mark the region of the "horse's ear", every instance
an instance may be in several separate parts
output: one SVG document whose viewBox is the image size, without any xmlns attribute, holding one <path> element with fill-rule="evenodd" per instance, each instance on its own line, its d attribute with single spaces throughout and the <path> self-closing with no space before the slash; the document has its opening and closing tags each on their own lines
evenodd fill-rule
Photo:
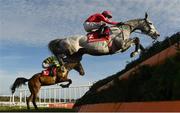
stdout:
<svg viewBox="0 0 180 113">
<path fill-rule="evenodd" d="M 148 17 L 147 11 L 145 14 L 145 19 L 149 18 Z"/>
</svg>

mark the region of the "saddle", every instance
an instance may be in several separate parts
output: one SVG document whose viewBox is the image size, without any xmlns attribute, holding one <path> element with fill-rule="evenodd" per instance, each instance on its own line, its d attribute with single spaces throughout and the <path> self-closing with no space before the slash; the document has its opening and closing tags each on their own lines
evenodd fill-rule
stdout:
<svg viewBox="0 0 180 113">
<path fill-rule="evenodd" d="M 110 48 L 112 45 L 110 34 L 109 36 L 104 36 L 99 38 L 99 34 L 98 31 L 95 31 L 87 34 L 87 39 L 88 43 L 101 42 L 103 43 L 106 42 L 108 47 Z"/>
<path fill-rule="evenodd" d="M 87 34 L 88 41 L 89 43 L 92 42 L 106 41 L 109 41 L 111 37 L 110 36 L 110 32 L 111 32 L 109 28 L 109 27 L 106 26 L 106 27 L 101 26 L 103 27 L 95 31 L 91 32 Z M 104 34 L 105 35 L 100 35 L 100 34 Z"/>
</svg>

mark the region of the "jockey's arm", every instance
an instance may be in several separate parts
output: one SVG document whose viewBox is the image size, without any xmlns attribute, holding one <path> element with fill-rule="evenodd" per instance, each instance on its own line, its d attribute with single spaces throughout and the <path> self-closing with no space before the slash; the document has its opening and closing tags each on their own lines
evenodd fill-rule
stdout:
<svg viewBox="0 0 180 113">
<path fill-rule="evenodd" d="M 119 24 L 117 23 L 119 22 L 115 22 L 108 20 L 110 19 L 103 17 L 105 16 L 100 16 L 101 20 L 106 23 L 113 25 Z"/>
</svg>

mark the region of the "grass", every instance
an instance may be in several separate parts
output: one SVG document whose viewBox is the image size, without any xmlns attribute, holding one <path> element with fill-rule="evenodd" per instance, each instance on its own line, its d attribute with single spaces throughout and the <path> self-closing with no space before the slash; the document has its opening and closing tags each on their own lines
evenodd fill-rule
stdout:
<svg viewBox="0 0 180 113">
<path fill-rule="evenodd" d="M 8 106 L 0 106 L 0 112 L 75 112 L 75 110 L 73 109 L 57 108 L 50 108 L 42 107 L 37 110 L 36 109 L 32 108 L 29 110 L 25 107 L 20 108 L 19 106 L 10 106 L 12 107 Z"/>
</svg>

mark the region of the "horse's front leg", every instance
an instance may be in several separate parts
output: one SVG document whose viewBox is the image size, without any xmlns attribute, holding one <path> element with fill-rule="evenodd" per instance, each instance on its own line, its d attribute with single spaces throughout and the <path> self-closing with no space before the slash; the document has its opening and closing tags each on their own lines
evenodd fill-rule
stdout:
<svg viewBox="0 0 180 113">
<path fill-rule="evenodd" d="M 140 41 L 138 37 L 136 37 L 132 40 L 135 40 L 133 41 L 135 45 L 135 51 L 133 51 L 130 55 L 131 58 L 138 54 L 139 54 L 140 50 L 143 51 L 145 51 L 144 47 L 143 47 L 141 43 L 140 45 Z"/>
<path fill-rule="evenodd" d="M 79 73 L 82 77 L 85 73 L 82 65 L 80 61 L 77 66 L 74 67 L 74 68 L 78 73 L 79 71 Z"/>
<path fill-rule="evenodd" d="M 122 51 L 120 52 L 123 52 L 130 48 L 134 43 L 134 39 L 129 39 L 125 40 L 125 43 L 122 47 Z"/>
<path fill-rule="evenodd" d="M 61 84 L 59 85 L 63 88 L 67 88 L 71 85 L 69 84 L 72 84 L 72 80 L 71 79 L 67 79 L 62 81 L 63 82 L 69 82 L 66 84 Z"/>
</svg>

